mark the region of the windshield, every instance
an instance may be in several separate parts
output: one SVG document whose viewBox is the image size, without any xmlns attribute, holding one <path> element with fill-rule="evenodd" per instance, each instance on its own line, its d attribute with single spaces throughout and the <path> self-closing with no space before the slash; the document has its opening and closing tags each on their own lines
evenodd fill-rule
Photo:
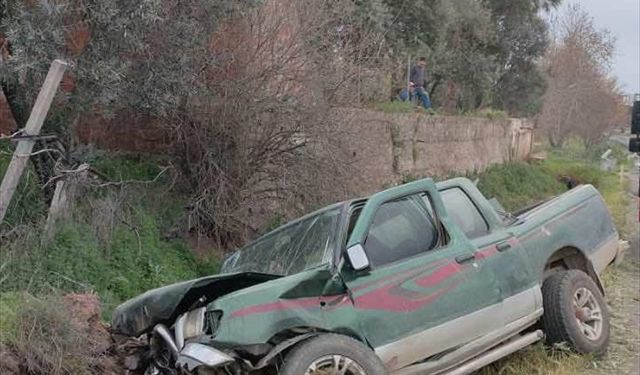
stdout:
<svg viewBox="0 0 640 375">
<path fill-rule="evenodd" d="M 278 229 L 266 235 L 235 253 L 226 260 L 222 268 L 222 273 L 249 272 L 255 272 L 282 275 L 291 275 L 328 262 L 332 257 L 339 218 L 340 210 L 335 208 L 311 216 Z"/>
</svg>

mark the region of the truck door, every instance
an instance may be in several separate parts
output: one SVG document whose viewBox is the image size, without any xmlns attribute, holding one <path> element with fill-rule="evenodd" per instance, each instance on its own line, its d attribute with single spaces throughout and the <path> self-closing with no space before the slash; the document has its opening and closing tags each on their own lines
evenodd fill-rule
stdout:
<svg viewBox="0 0 640 375">
<path fill-rule="evenodd" d="M 491 272 L 486 272 L 484 259 L 478 257 L 474 245 L 450 222 L 433 181 L 426 179 L 375 194 L 361 207 L 347 243 L 348 250 L 363 246 L 369 266 L 358 272 L 344 265 L 341 272 L 350 292 L 362 332 L 391 371 L 428 357 L 454 348 L 499 328 L 503 321 L 494 318 L 499 314 L 501 299 L 500 290 Z"/>
<path fill-rule="evenodd" d="M 462 186 L 449 188 L 440 191 L 444 205 L 450 217 L 472 243 L 477 250 L 478 257 L 484 260 L 485 271 L 493 274 L 496 279 L 501 295 L 503 307 L 501 317 L 505 325 L 534 313 L 541 308 L 541 301 L 540 288 L 535 281 L 536 279 L 529 266 L 524 248 L 512 234 L 502 226 L 492 228 L 479 209 Z"/>
</svg>

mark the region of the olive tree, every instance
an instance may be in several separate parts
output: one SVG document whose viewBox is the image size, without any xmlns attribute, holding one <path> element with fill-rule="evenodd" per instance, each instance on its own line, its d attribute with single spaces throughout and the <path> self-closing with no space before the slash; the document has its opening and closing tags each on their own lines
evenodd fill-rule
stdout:
<svg viewBox="0 0 640 375">
<path fill-rule="evenodd" d="M 75 114 L 79 111 L 88 110 L 109 113 L 123 107 L 145 110 L 153 110 L 154 114 L 165 117 L 181 111 L 189 98 L 207 91 L 203 84 L 202 73 L 206 67 L 217 63 L 217 57 L 208 47 L 210 37 L 222 20 L 246 11 L 252 1 L 165 1 L 159 0 L 135 2 L 123 0 L 55 0 L 29 1 L 13 0 L 8 4 L 1 21 L 2 29 L 10 42 L 11 58 L 4 63 L 0 72 L 3 87 L 11 98 L 11 106 L 20 124 L 24 124 L 25 115 L 33 101 L 50 63 L 55 58 L 61 58 L 71 63 L 73 68 L 68 79 L 72 81 L 74 89 L 67 92 L 67 102 L 64 109 Z M 54 119 L 58 113 L 63 108 L 54 108 Z"/>
</svg>

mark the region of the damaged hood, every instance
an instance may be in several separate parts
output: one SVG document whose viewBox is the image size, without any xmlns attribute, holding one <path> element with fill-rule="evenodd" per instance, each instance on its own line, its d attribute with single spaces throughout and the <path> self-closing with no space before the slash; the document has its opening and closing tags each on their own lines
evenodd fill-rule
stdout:
<svg viewBox="0 0 640 375">
<path fill-rule="evenodd" d="M 246 273 L 222 274 L 178 283 L 151 290 L 122 304 L 115 309 L 112 316 L 112 328 L 117 332 L 129 336 L 136 337 L 148 332 L 156 325 L 162 323 L 172 325 L 176 318 L 194 305 L 201 297 L 205 297 L 205 303 L 210 302 L 223 295 L 261 283 L 279 278 L 281 276 L 248 272 Z"/>
</svg>

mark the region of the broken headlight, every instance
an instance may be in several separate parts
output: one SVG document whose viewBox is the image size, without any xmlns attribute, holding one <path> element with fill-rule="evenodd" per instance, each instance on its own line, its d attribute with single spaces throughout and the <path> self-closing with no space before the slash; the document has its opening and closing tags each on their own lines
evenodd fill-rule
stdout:
<svg viewBox="0 0 640 375">
<path fill-rule="evenodd" d="M 190 311 L 182 315 L 176 320 L 174 330 L 175 328 L 175 333 L 176 345 L 180 351 L 184 346 L 185 340 L 204 334 L 205 322 L 205 314 L 206 308 L 202 307 Z"/>
</svg>

